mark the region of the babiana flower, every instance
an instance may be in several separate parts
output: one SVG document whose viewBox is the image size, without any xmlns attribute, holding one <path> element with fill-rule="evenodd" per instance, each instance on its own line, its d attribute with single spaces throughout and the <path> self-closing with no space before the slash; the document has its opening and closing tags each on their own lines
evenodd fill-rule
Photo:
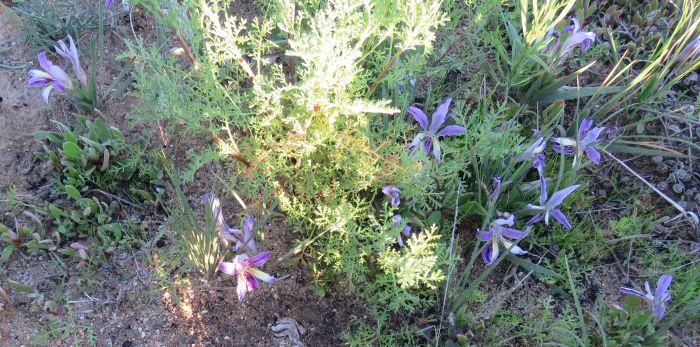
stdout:
<svg viewBox="0 0 700 347">
<path fill-rule="evenodd" d="M 565 137 L 555 137 L 550 140 L 554 143 L 553 150 L 558 153 L 562 153 L 570 155 L 575 153 L 574 166 L 575 166 L 578 159 L 585 153 L 590 160 L 597 165 L 600 164 L 602 156 L 595 146 L 598 142 L 598 138 L 605 129 L 607 127 L 596 127 L 592 129 L 593 121 L 592 119 L 583 119 L 578 130 L 578 138 L 574 139 Z"/>
<path fill-rule="evenodd" d="M 80 64 L 79 55 L 77 48 L 71 36 L 72 35 L 68 35 L 69 46 L 63 40 L 59 40 L 57 46 L 54 47 L 58 55 L 70 61 L 74 72 L 76 76 L 83 86 L 87 86 L 87 78 L 85 73 Z"/>
<path fill-rule="evenodd" d="M 390 202 L 393 207 L 399 206 L 400 202 L 400 194 L 401 192 L 399 188 L 392 186 L 385 186 L 382 190 L 386 197 L 390 199 Z"/>
<path fill-rule="evenodd" d="M 448 116 L 448 111 L 452 99 L 450 96 L 433 114 L 430 123 L 424 111 L 414 106 L 409 107 L 408 111 L 415 119 L 419 124 L 423 130 L 415 136 L 413 140 L 409 145 L 411 155 L 415 154 L 418 149 L 423 148 L 429 155 L 431 152 L 438 162 L 442 162 L 441 148 L 439 138 L 445 136 L 452 136 L 464 134 L 466 130 L 463 126 L 457 125 L 453 125 L 443 126 Z"/>
<path fill-rule="evenodd" d="M 659 321 L 664 317 L 666 310 L 666 302 L 671 300 L 672 296 L 668 291 L 672 281 L 672 276 L 664 274 L 658 279 L 655 294 L 651 289 L 650 285 L 648 281 L 645 282 L 645 288 L 646 292 L 642 292 L 628 287 L 621 287 L 620 289 L 622 293 L 637 296 L 641 298 L 650 305 L 654 314 Z"/>
<path fill-rule="evenodd" d="M 542 137 L 540 137 L 525 150 L 515 162 L 527 161 L 532 162 L 533 167 L 537 169 L 541 176 L 545 165 L 545 159 L 544 150 L 546 146 L 546 140 Z"/>
<path fill-rule="evenodd" d="M 412 229 L 407 223 L 407 225 L 403 227 L 401 231 L 397 236 L 397 241 L 400 247 L 404 246 L 403 238 L 400 236 L 409 237 Z M 403 217 L 399 214 L 392 216 L 392 221 L 393 219 L 394 223 L 392 223 L 391 228 L 395 228 L 399 227 L 403 220 Z"/>
<path fill-rule="evenodd" d="M 40 87 L 44 87 L 42 94 L 43 99 L 46 104 L 48 104 L 49 96 L 52 90 L 54 89 L 60 93 L 64 93 L 73 88 L 72 82 L 70 78 L 62 68 L 52 63 L 46 56 L 45 52 L 41 51 L 38 55 L 38 60 L 40 65 L 43 70 L 33 69 L 28 72 L 29 77 L 28 84 L 31 87 L 39 86 Z"/>
<path fill-rule="evenodd" d="M 581 45 L 583 51 L 589 50 L 597 35 L 593 32 L 588 32 L 583 30 L 581 24 L 577 18 L 572 19 L 573 24 L 565 27 L 566 34 L 562 34 L 556 31 L 552 28 L 549 30 L 545 38 L 545 41 L 549 40 L 553 37 L 557 38 L 553 42 L 549 43 L 546 47 L 542 49 L 542 53 L 547 52 L 551 54 L 555 54 L 560 58 L 564 58 L 571 54 L 577 46 Z M 562 36 L 565 37 L 562 43 Z"/>
<path fill-rule="evenodd" d="M 533 210 L 540 211 L 540 213 L 534 216 L 526 225 L 531 225 L 543 219 L 544 218 L 546 225 L 549 225 L 549 218 L 551 214 L 558 222 L 568 229 L 570 229 L 571 225 L 566 217 L 558 207 L 563 202 L 565 198 L 578 188 L 581 186 L 579 185 L 574 185 L 556 192 L 548 199 L 546 180 L 543 176 L 540 176 L 540 184 L 541 188 L 540 201 L 540 205 L 527 204 L 527 207 Z"/>
<path fill-rule="evenodd" d="M 508 218 L 499 218 L 490 223 L 489 230 L 483 231 L 477 230 L 477 237 L 483 241 L 491 244 L 483 249 L 482 256 L 483 260 L 487 265 L 491 265 L 496 261 L 500 254 L 500 248 L 502 245 L 505 249 L 509 249 L 511 254 L 521 255 L 529 253 L 513 243 L 513 240 L 519 240 L 527 236 L 527 232 L 511 228 L 514 224 L 514 216 L 511 214 L 506 214 Z"/>
<path fill-rule="evenodd" d="M 223 216 L 221 204 L 218 198 L 213 193 L 209 192 L 201 197 L 201 199 L 203 204 L 210 204 L 212 217 L 215 222 L 219 237 L 226 246 L 228 246 L 230 242 L 235 242 L 234 251 L 237 251 L 245 247 L 246 247 L 254 253 L 258 252 L 253 237 L 252 232 L 254 224 L 254 220 L 251 216 L 247 216 L 243 225 L 243 232 L 239 229 L 229 227 Z M 247 240 L 247 244 L 243 245 Z"/>
<path fill-rule="evenodd" d="M 256 268 L 263 265 L 269 258 L 269 252 L 266 251 L 249 258 L 248 255 L 244 254 L 237 255 L 232 262 L 220 262 L 219 267 L 222 272 L 231 276 L 237 276 L 237 290 L 238 298 L 241 302 L 247 293 L 259 288 L 260 287 L 259 280 L 268 283 L 274 283 L 276 278 Z"/>
</svg>

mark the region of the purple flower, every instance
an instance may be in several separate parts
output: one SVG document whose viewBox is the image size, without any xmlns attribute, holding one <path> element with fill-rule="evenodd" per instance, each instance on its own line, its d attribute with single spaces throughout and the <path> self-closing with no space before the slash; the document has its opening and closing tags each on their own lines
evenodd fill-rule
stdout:
<svg viewBox="0 0 700 347">
<path fill-rule="evenodd" d="M 236 240 L 236 245 L 233 251 L 237 251 L 242 248 L 246 247 L 254 253 L 257 253 L 257 251 L 254 239 L 252 233 L 254 225 L 254 220 L 249 214 L 244 221 L 243 229 L 242 238 Z M 244 241 L 247 241 L 247 243 L 244 247 Z"/>
<path fill-rule="evenodd" d="M 411 155 L 415 154 L 419 148 L 423 148 L 427 154 L 431 152 L 438 162 L 442 161 L 441 149 L 439 141 L 439 138 L 443 136 L 452 136 L 464 134 L 466 130 L 463 126 L 455 125 L 450 125 L 443 127 L 445 121 L 448 117 L 448 111 L 452 98 L 450 97 L 433 113 L 432 118 L 429 124 L 426 114 L 421 110 L 414 106 L 409 107 L 408 111 L 417 121 L 423 130 L 415 136 L 413 140 L 409 145 Z"/>
<path fill-rule="evenodd" d="M 390 199 L 391 205 L 395 207 L 399 205 L 400 203 L 400 195 L 401 191 L 397 187 L 391 186 L 385 186 L 382 190 L 383 193 Z"/>
<path fill-rule="evenodd" d="M 545 165 L 545 160 L 544 151 L 546 144 L 546 140 L 542 137 L 540 137 L 526 149 L 516 161 L 517 162 L 526 161 L 530 161 L 533 163 L 533 167 L 537 169 L 541 176 Z"/>
<path fill-rule="evenodd" d="M 216 223 L 216 227 L 219 237 L 227 247 L 231 241 L 237 243 L 233 248 L 234 251 L 239 251 L 241 248 L 246 247 L 254 253 L 258 252 L 253 237 L 252 232 L 254 224 L 254 220 L 251 216 L 247 216 L 244 222 L 243 231 L 235 228 L 231 228 L 225 221 L 223 217 L 222 208 L 219 199 L 212 193 L 210 192 L 202 196 L 202 204 L 210 204 L 212 216 Z M 247 244 L 243 245 L 247 240 Z"/>
<path fill-rule="evenodd" d="M 579 127 L 577 139 L 561 137 L 555 137 L 550 141 L 554 142 L 553 149 L 556 153 L 575 154 L 574 165 L 576 165 L 577 159 L 583 156 L 584 152 L 591 161 L 597 165 L 600 164 L 602 156 L 598 150 L 594 147 L 598 142 L 598 138 L 605 129 L 605 127 L 598 127 L 591 129 L 593 123 L 593 119 L 583 119 Z"/>
<path fill-rule="evenodd" d="M 74 42 L 71 36 L 72 35 L 68 35 L 69 44 L 68 47 L 63 40 L 59 40 L 58 44 L 55 48 L 57 54 L 70 61 L 73 68 L 75 74 L 80 82 L 85 86 L 87 85 L 87 78 L 85 73 L 80 64 L 79 58 L 78 51 Z"/>
<path fill-rule="evenodd" d="M 45 87 L 42 93 L 43 99 L 47 105 L 51 90 L 54 89 L 63 94 L 67 90 L 72 89 L 72 81 L 63 69 L 56 65 L 55 65 L 46 57 L 45 52 L 41 51 L 38 55 L 39 64 L 44 71 L 35 69 L 29 70 L 29 78 L 28 85 L 31 87 L 38 86 Z"/>
<path fill-rule="evenodd" d="M 108 8 L 112 6 L 114 0 L 105 0 L 104 2 L 104 6 Z"/>
<path fill-rule="evenodd" d="M 276 278 L 256 268 L 262 266 L 269 258 L 269 252 L 266 251 L 249 258 L 246 254 L 237 255 L 232 262 L 220 262 L 219 267 L 223 273 L 233 276 L 238 276 L 237 283 L 237 292 L 240 302 L 244 299 L 245 294 L 259 288 L 260 285 L 258 280 L 268 283 L 274 283 Z"/>
<path fill-rule="evenodd" d="M 666 311 L 666 307 L 665 303 L 670 300 L 672 297 L 668 290 L 673 279 L 671 275 L 662 275 L 658 280 L 655 293 L 652 292 L 649 282 L 645 282 L 646 293 L 631 288 L 621 287 L 620 289 L 622 293 L 637 296 L 645 300 L 649 304 L 651 305 L 653 312 L 659 322 L 664 316 Z"/>
<path fill-rule="evenodd" d="M 409 225 L 405 225 L 402 229 L 400 234 L 397 235 L 397 240 L 399 244 L 400 248 L 401 247 L 405 246 L 402 238 L 401 235 L 408 237 L 410 234 L 412 229 Z M 396 228 L 400 226 L 403 220 L 403 217 L 399 214 L 392 216 L 392 220 L 395 222 L 389 227 L 393 228 Z"/>
<path fill-rule="evenodd" d="M 481 241 L 490 242 L 490 246 L 485 247 L 482 253 L 482 258 L 487 265 L 491 265 L 496 261 L 500 254 L 500 244 L 506 249 L 510 249 L 510 253 L 518 255 L 528 254 L 528 252 L 515 245 L 512 240 L 518 240 L 523 238 L 528 235 L 526 232 L 519 230 L 510 228 L 514 223 L 514 217 L 512 214 L 508 214 L 508 218 L 498 218 L 490 224 L 489 229 L 483 232 L 477 229 L 477 236 Z"/>
<path fill-rule="evenodd" d="M 583 51 L 587 50 L 590 48 L 596 37 L 596 33 L 583 31 L 580 23 L 577 18 L 572 18 L 573 24 L 564 28 L 567 34 L 565 41 L 561 42 L 561 33 L 557 32 L 552 27 L 548 32 L 544 40 L 548 40 L 554 36 L 556 36 L 556 40 L 548 45 L 548 46 L 542 49 L 541 53 L 547 52 L 554 55 L 556 53 L 559 58 L 563 58 L 569 55 L 579 45 L 581 45 Z"/>
<path fill-rule="evenodd" d="M 543 176 L 540 176 L 541 193 L 540 198 L 540 205 L 536 205 L 528 204 L 527 207 L 534 210 L 541 211 L 541 212 L 533 217 L 526 225 L 531 225 L 539 221 L 544 218 L 546 225 L 549 225 L 549 218 L 550 214 L 561 224 L 568 229 L 570 229 L 571 225 L 566 217 L 558 207 L 563 202 L 565 198 L 578 188 L 581 186 L 579 185 L 574 185 L 561 190 L 554 193 L 551 198 L 548 199 L 546 180 Z"/>
</svg>

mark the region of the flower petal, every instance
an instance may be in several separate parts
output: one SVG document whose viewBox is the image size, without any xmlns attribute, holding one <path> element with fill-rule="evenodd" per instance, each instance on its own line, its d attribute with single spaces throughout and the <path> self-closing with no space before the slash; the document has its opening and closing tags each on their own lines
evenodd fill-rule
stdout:
<svg viewBox="0 0 700 347">
<path fill-rule="evenodd" d="M 42 93 L 42 97 L 45 103 L 48 104 L 49 102 L 49 97 L 50 93 L 53 88 L 53 85 L 50 84 L 43 89 Z"/>
<path fill-rule="evenodd" d="M 493 233 L 489 230 L 483 231 L 477 230 L 477 238 L 482 241 L 490 241 L 492 238 Z"/>
<path fill-rule="evenodd" d="M 528 235 L 527 234 L 526 232 L 520 230 L 509 228 L 502 228 L 502 234 L 507 237 L 513 239 L 519 239 L 523 238 Z"/>
<path fill-rule="evenodd" d="M 272 276 L 258 269 L 252 269 L 252 268 L 248 271 L 258 279 L 266 283 L 272 283 L 276 281 L 276 279 Z"/>
<path fill-rule="evenodd" d="M 513 254 L 519 255 L 523 255 L 528 253 L 528 252 L 524 250 L 514 243 L 502 239 L 501 241 L 506 249 L 509 249 L 509 252 Z"/>
<path fill-rule="evenodd" d="M 571 225 L 565 215 L 558 209 L 551 211 L 551 215 L 561 224 L 567 229 L 571 229 Z"/>
<path fill-rule="evenodd" d="M 541 213 L 536 215 L 531 218 L 532 219 L 525 224 L 528 226 L 532 225 L 540 221 L 544 216 L 545 215 Z"/>
<path fill-rule="evenodd" d="M 221 272 L 231 276 L 234 276 L 238 274 L 238 266 L 235 264 L 231 262 L 220 262 L 219 267 L 219 268 Z"/>
<path fill-rule="evenodd" d="M 46 53 L 42 50 L 38 55 L 38 60 L 40 65 L 45 71 L 49 72 L 49 71 L 53 65 L 51 61 L 46 57 Z"/>
<path fill-rule="evenodd" d="M 514 223 L 514 215 L 510 214 L 508 218 L 507 219 L 503 218 L 499 218 L 495 220 L 494 221 L 495 224 L 499 226 L 508 225 L 508 226 L 512 226 Z"/>
<path fill-rule="evenodd" d="M 252 291 L 259 288 L 261 286 L 260 285 L 256 277 L 255 275 L 254 277 L 253 271 L 258 271 L 260 270 L 250 269 L 248 271 L 244 272 L 245 276 L 246 283 L 248 291 Z"/>
<path fill-rule="evenodd" d="M 458 125 L 449 125 L 444 128 L 437 133 L 437 137 L 444 136 L 454 136 L 463 134 L 466 132 L 466 128 L 462 126 Z"/>
<path fill-rule="evenodd" d="M 438 163 L 441 163 L 442 161 L 441 147 L 439 141 L 434 141 L 433 146 L 433 151 L 432 149 L 433 155 L 436 159 Z"/>
<path fill-rule="evenodd" d="M 586 147 L 585 151 L 587 156 L 591 161 L 597 165 L 599 165 L 602 159 L 601 155 L 595 148 L 591 147 Z"/>
<path fill-rule="evenodd" d="M 546 179 L 543 174 L 543 170 L 538 170 L 540 187 L 540 206 L 545 206 L 545 204 L 548 199 L 548 191 L 547 186 Z"/>
<path fill-rule="evenodd" d="M 412 229 L 408 224 L 407 226 L 403 228 L 401 232 L 404 236 L 408 237 L 410 234 Z"/>
<path fill-rule="evenodd" d="M 437 109 L 433 114 L 428 131 L 434 134 L 442 127 L 447 116 L 449 108 L 452 98 L 448 97 L 444 103 L 440 105 Z"/>
<path fill-rule="evenodd" d="M 247 289 L 247 284 L 245 278 L 245 276 L 239 276 L 237 286 L 237 293 L 239 301 L 243 300 L 248 290 Z"/>
<path fill-rule="evenodd" d="M 625 294 L 634 295 L 644 299 L 646 299 L 646 298 L 645 294 L 641 292 L 631 288 L 626 287 L 622 287 L 621 286 L 620 291 Z"/>
<path fill-rule="evenodd" d="M 587 132 L 586 134 L 581 140 L 580 144 L 583 146 L 587 146 L 592 143 L 596 142 L 601 133 L 607 128 L 603 126 L 604 127 L 597 127 Z"/>
<path fill-rule="evenodd" d="M 547 202 L 545 205 L 551 209 L 561 204 L 567 196 L 580 187 L 580 185 L 575 185 L 568 187 L 559 191 L 555 192 Z"/>
<path fill-rule="evenodd" d="M 270 255 L 268 251 L 264 251 L 252 257 L 247 260 L 249 266 L 253 267 L 257 267 L 262 265 L 266 263 L 269 258 Z"/>
<path fill-rule="evenodd" d="M 580 140 L 584 138 L 586 133 L 589 131 L 593 124 L 593 119 L 583 119 L 579 127 L 578 132 L 578 139 Z"/>
<path fill-rule="evenodd" d="M 424 130 L 428 130 L 428 120 L 426 114 L 420 109 L 414 106 L 410 106 L 407 110 L 414 118 Z"/>
</svg>

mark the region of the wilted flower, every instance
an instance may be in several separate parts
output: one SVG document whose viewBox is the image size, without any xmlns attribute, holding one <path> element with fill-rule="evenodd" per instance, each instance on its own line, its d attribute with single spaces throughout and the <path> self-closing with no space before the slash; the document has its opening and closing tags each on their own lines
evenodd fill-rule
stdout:
<svg viewBox="0 0 700 347">
<path fill-rule="evenodd" d="M 597 165 L 600 164 L 601 159 L 601 155 L 594 146 L 598 143 L 598 138 L 605 129 L 605 127 L 598 127 L 591 129 L 593 123 L 593 119 L 583 119 L 578 130 L 578 138 L 576 139 L 561 137 L 555 137 L 550 141 L 554 142 L 553 149 L 556 153 L 575 154 L 574 165 L 576 165 L 576 161 L 585 153 L 588 158 Z"/>
<path fill-rule="evenodd" d="M 222 208 L 219 199 L 212 193 L 210 192 L 202 196 L 202 204 L 210 204 L 211 208 L 212 217 L 215 221 L 217 230 L 219 237 L 226 246 L 228 246 L 229 242 L 236 242 L 236 246 L 234 247 L 234 251 L 237 251 L 243 247 L 245 241 L 248 241 L 246 247 L 255 253 L 257 252 L 255 242 L 252 236 L 254 221 L 251 216 L 247 216 L 244 222 L 243 231 L 235 228 L 231 228 L 225 221 L 223 217 Z"/>
<path fill-rule="evenodd" d="M 556 53 L 558 57 L 562 58 L 567 56 L 572 53 L 576 46 L 581 45 L 584 51 L 589 49 L 594 41 L 596 36 L 595 32 L 589 32 L 583 31 L 580 22 L 575 18 L 572 19 L 573 25 L 564 27 L 567 34 L 565 41 L 561 42 L 561 33 L 557 32 L 552 27 L 548 32 L 544 40 L 548 40 L 556 35 L 556 40 L 543 49 L 542 52 L 546 51 L 552 54 Z"/>
<path fill-rule="evenodd" d="M 63 40 L 59 40 L 57 46 L 55 46 L 55 49 L 58 54 L 64 58 L 70 61 L 73 68 L 75 74 L 81 83 L 85 86 L 87 85 L 87 79 L 86 75 L 84 71 L 80 65 L 79 57 L 77 48 L 71 36 L 72 35 L 68 35 L 69 44 L 68 47 Z"/>
<path fill-rule="evenodd" d="M 390 199 L 391 205 L 395 207 L 399 205 L 400 203 L 400 194 L 401 190 L 396 187 L 392 186 L 387 186 L 382 189 L 383 193 Z"/>
<path fill-rule="evenodd" d="M 545 164 L 545 160 L 544 151 L 546 144 L 544 137 L 540 137 L 523 152 L 516 162 L 526 161 L 530 161 L 533 163 L 533 167 L 537 169 L 541 177 Z"/>
<path fill-rule="evenodd" d="M 527 252 L 515 244 L 510 240 L 518 240 L 523 238 L 528 235 L 526 232 L 519 230 L 510 228 L 514 223 L 514 216 L 509 213 L 507 218 L 499 218 L 492 222 L 489 227 L 489 230 L 483 231 L 477 230 L 477 237 L 482 241 L 491 243 L 490 246 L 485 247 L 482 253 L 482 258 L 487 265 L 491 265 L 496 261 L 500 254 L 500 244 L 506 249 L 510 249 L 510 253 L 518 255 L 528 254 Z"/>
<path fill-rule="evenodd" d="M 254 220 L 249 214 L 244 221 L 243 229 L 243 233 L 242 240 L 238 239 L 236 241 L 236 245 L 234 250 L 238 250 L 244 247 L 244 242 L 247 241 L 246 247 L 254 253 L 257 253 L 255 242 L 252 233 L 254 225 Z"/>
<path fill-rule="evenodd" d="M 676 58 L 676 61 L 683 63 L 688 62 L 693 62 L 696 58 L 700 57 L 700 37 L 698 37 L 688 43 L 684 49 L 680 52 Z"/>
<path fill-rule="evenodd" d="M 407 237 L 410 235 L 412 228 L 408 225 L 407 225 L 401 230 L 401 234 L 397 235 L 397 240 L 399 244 L 400 248 L 401 247 L 405 246 L 402 238 L 401 235 Z M 398 228 L 403 220 L 403 217 L 399 214 L 392 216 L 392 220 L 395 222 L 391 225 L 391 228 Z"/>
<path fill-rule="evenodd" d="M 62 68 L 52 63 L 46 56 L 45 52 L 41 51 L 38 55 L 39 63 L 43 70 L 33 69 L 29 71 L 29 79 L 28 83 L 30 87 L 37 86 L 45 87 L 42 93 L 43 99 L 48 105 L 48 100 L 51 90 L 54 89 L 63 94 L 67 90 L 72 89 L 72 81 Z"/>
<path fill-rule="evenodd" d="M 442 161 L 439 138 L 443 136 L 453 136 L 463 134 L 466 130 L 463 126 L 455 125 L 451 125 L 443 127 L 445 121 L 448 117 L 448 111 L 452 98 L 450 97 L 433 113 L 432 120 L 428 124 L 428 119 L 425 113 L 416 107 L 412 106 L 408 108 L 408 112 L 412 115 L 420 125 L 423 131 L 417 134 L 409 145 L 411 150 L 410 154 L 413 155 L 421 146 L 427 154 L 431 152 L 438 162 Z"/>
<path fill-rule="evenodd" d="M 87 253 L 88 247 L 79 242 L 74 242 L 70 244 L 70 247 L 78 252 L 79 257 L 84 260 L 88 260 L 88 255 Z"/>
<path fill-rule="evenodd" d="M 534 210 L 541 211 L 541 212 L 533 217 L 527 224 L 531 225 L 539 221 L 544 218 L 546 225 L 549 225 L 549 218 L 550 214 L 561 224 L 568 229 L 570 229 L 571 225 L 566 217 L 561 210 L 557 208 L 564 200 L 569 195 L 578 188 L 581 186 L 579 185 L 571 186 L 556 192 L 548 199 L 546 180 L 543 176 L 540 176 L 541 195 L 540 196 L 540 206 L 528 204 L 527 207 Z"/>
<path fill-rule="evenodd" d="M 665 303 L 673 298 L 668 291 L 672 281 L 672 275 L 662 275 L 658 280 L 655 295 L 652 291 L 649 282 L 645 282 L 646 293 L 631 288 L 621 287 L 620 289 L 622 293 L 638 296 L 643 299 L 649 304 L 651 305 L 653 312 L 659 322 L 664 316 L 666 311 L 666 307 Z"/>
<path fill-rule="evenodd" d="M 251 292 L 260 287 L 258 280 L 268 283 L 273 283 L 276 278 L 256 268 L 263 265 L 269 258 L 269 252 L 266 251 L 249 258 L 246 254 L 237 255 L 232 262 L 220 262 L 219 267 L 223 273 L 233 276 L 238 276 L 237 289 L 238 298 L 242 301 L 247 292 Z"/>
</svg>

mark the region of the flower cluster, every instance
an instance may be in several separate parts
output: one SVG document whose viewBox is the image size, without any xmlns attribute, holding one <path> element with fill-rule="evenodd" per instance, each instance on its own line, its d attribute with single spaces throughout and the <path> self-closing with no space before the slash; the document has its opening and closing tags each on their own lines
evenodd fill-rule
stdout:
<svg viewBox="0 0 700 347">
<path fill-rule="evenodd" d="M 398 207 L 401 201 L 400 196 L 401 190 L 394 186 L 386 186 L 381 190 L 384 194 L 389 200 L 392 207 Z M 404 246 L 402 235 L 405 237 L 411 236 L 410 235 L 412 228 L 406 224 L 397 235 L 397 241 L 400 247 Z M 397 214 L 392 217 L 392 220 L 395 222 L 389 227 L 393 229 L 397 229 L 402 223 L 404 218 L 401 214 Z"/>
<path fill-rule="evenodd" d="M 526 224 L 527 228 L 542 220 L 549 226 L 550 216 L 566 228 L 570 229 L 572 225 L 559 207 L 567 197 L 579 188 L 580 184 L 572 185 L 555 192 L 549 197 L 547 179 L 544 173 L 546 159 L 544 153 L 548 142 L 546 138 L 539 136 L 514 162 L 529 162 L 538 172 L 540 188 L 539 204 L 527 204 L 528 209 L 536 213 Z M 477 237 L 482 241 L 490 243 L 483 251 L 483 259 L 489 265 L 493 264 L 500 254 L 499 244 L 508 249 L 511 253 L 519 255 L 528 253 L 512 243 L 527 236 L 527 232 L 511 228 L 514 223 L 514 216 L 506 212 L 501 217 L 492 222 L 486 231 L 477 230 Z M 574 156 L 574 165 L 578 164 L 576 160 L 585 154 L 594 164 L 600 164 L 602 156 L 595 147 L 599 142 L 598 138 L 606 127 L 593 127 L 593 120 L 584 118 L 579 127 L 577 139 L 557 137 L 551 139 L 553 152 Z M 500 178 L 496 177 L 493 183 L 493 191 L 489 194 L 488 201 L 496 200 L 500 192 L 502 182 Z M 536 131 L 534 135 L 538 136 L 540 132 Z"/>
</svg>

